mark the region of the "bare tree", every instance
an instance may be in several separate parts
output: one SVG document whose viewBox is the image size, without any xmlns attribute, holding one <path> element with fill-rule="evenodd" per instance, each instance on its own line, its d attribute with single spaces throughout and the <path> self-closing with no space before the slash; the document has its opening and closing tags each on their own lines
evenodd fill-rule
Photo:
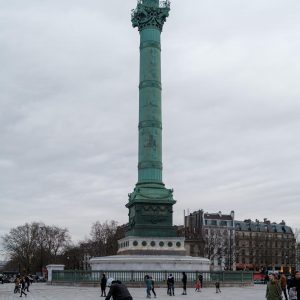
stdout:
<svg viewBox="0 0 300 300">
<path fill-rule="evenodd" d="M 226 267 L 230 268 L 232 263 L 232 256 L 230 252 L 233 249 L 229 249 L 231 248 L 230 242 L 228 240 L 228 235 L 224 236 L 219 229 L 209 229 L 211 230 L 207 230 L 207 232 L 204 237 L 205 244 L 204 253 L 205 251 L 204 256 L 211 260 L 212 266 L 214 265 L 215 260 L 217 260 L 220 267 Z M 224 266 L 220 265 L 223 264 Z"/>
<path fill-rule="evenodd" d="M 116 254 L 118 245 L 117 244 L 117 232 L 118 224 L 116 221 L 112 220 L 110 222 L 106 221 L 103 223 L 98 222 L 98 221 L 92 225 L 91 232 L 90 231 L 91 239 L 92 243 L 97 247 L 97 251 L 99 256 L 113 255 Z"/>
<path fill-rule="evenodd" d="M 59 254 L 61 254 L 70 241 L 70 237 L 67 229 L 54 226 L 47 226 L 42 223 L 34 222 L 30 224 L 26 223 L 25 225 L 19 226 L 10 230 L 10 232 L 2 237 L 3 247 L 6 252 L 9 256 L 11 260 L 18 264 L 19 272 L 21 268 L 27 272 L 41 270 L 47 263 L 55 262 Z"/>
</svg>

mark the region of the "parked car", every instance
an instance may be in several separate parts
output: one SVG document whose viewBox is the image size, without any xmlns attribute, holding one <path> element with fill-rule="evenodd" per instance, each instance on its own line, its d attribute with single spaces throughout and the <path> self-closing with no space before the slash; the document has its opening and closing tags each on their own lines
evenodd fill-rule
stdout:
<svg viewBox="0 0 300 300">
<path fill-rule="evenodd" d="M 1 276 L 0 277 L 0 281 L 2 284 L 6 283 L 10 283 L 10 281 L 8 277 L 4 275 L 3 275 Z"/>
<path fill-rule="evenodd" d="M 44 277 L 40 276 L 36 276 L 36 282 L 46 282 L 46 279 Z"/>
</svg>

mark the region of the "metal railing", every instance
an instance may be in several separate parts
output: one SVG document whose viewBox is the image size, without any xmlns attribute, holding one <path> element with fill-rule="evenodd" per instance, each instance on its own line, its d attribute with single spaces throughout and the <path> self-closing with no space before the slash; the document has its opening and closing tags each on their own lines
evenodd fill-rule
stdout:
<svg viewBox="0 0 300 300">
<path fill-rule="evenodd" d="M 52 282 L 89 283 L 99 283 L 101 280 L 103 272 L 107 278 L 111 277 L 128 284 L 144 284 L 144 278 L 146 274 L 151 275 L 157 284 L 164 284 L 166 281 L 169 274 L 173 275 L 176 282 L 181 282 L 182 278 L 182 272 L 176 271 L 177 272 L 169 271 L 96 271 L 67 270 L 63 271 L 53 271 L 52 276 Z M 225 283 L 253 283 L 253 272 L 237 271 L 226 271 L 224 272 L 186 272 L 188 282 L 193 283 L 196 281 L 200 273 L 203 275 L 203 280 L 204 284 L 219 281 Z"/>
</svg>

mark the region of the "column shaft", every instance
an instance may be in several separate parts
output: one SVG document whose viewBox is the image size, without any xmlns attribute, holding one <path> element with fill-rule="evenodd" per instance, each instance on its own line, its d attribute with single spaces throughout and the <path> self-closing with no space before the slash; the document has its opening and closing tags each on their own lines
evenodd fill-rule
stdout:
<svg viewBox="0 0 300 300">
<path fill-rule="evenodd" d="M 153 182 L 158 183 L 162 182 L 162 131 L 161 108 L 161 57 L 160 30 L 153 28 L 146 28 L 140 31 L 140 72 L 139 95 L 139 148 L 138 171 L 138 182 L 140 183 Z"/>
</svg>

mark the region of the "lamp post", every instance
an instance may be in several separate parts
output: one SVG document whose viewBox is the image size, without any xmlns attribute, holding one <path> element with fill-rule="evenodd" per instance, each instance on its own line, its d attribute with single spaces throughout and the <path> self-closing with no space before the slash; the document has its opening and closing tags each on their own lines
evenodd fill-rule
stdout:
<svg viewBox="0 0 300 300">
<path fill-rule="evenodd" d="M 70 258 L 68 255 L 66 259 L 67 259 L 67 271 L 70 267 L 70 261 L 69 263 L 70 259 Z"/>
</svg>

